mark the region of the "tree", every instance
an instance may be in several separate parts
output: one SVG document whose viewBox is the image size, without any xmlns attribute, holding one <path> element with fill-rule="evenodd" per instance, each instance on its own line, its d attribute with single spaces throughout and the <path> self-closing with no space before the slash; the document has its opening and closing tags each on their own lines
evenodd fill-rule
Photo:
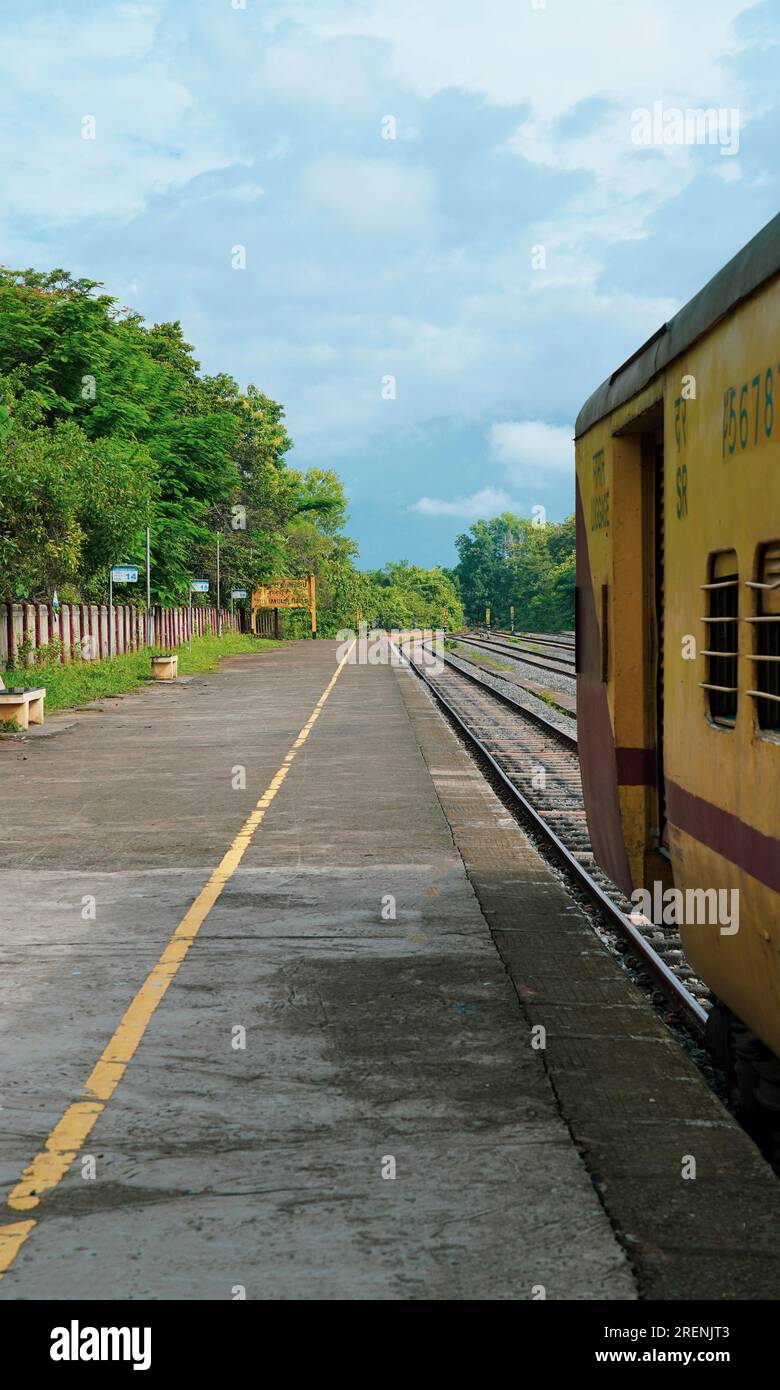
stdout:
<svg viewBox="0 0 780 1390">
<path fill-rule="evenodd" d="M 73 278 L 60 269 L 46 274 L 0 270 L 0 394 L 20 426 L 48 431 L 65 422 L 73 423 L 93 445 L 111 440 L 114 452 L 93 455 L 103 459 L 135 456 L 137 471 L 145 477 L 150 459 L 155 477 L 144 516 L 139 518 L 135 501 L 146 485 L 115 493 L 112 506 L 115 534 L 122 537 L 123 554 L 114 558 L 143 560 L 143 522 L 152 526 L 155 597 L 166 600 L 186 597 L 195 547 L 208 542 L 207 512 L 211 506 L 229 501 L 240 479 L 232 454 L 238 440 L 238 424 L 233 413 L 218 401 L 198 374 L 198 366 L 177 322 L 145 328 L 139 315 L 117 308 L 114 298 L 97 292 L 98 282 Z M 99 540 L 89 539 L 81 550 L 83 565 L 74 581 L 94 591 L 105 563 Z M 130 524 L 135 527 L 132 539 L 126 539 Z"/>
<path fill-rule="evenodd" d="M 463 609 L 453 581 L 442 568 L 424 569 L 404 561 L 389 563 L 379 570 L 371 572 L 367 576 L 370 586 L 367 604 L 372 610 L 370 615 L 377 626 L 385 628 L 404 628 L 413 625 L 431 628 L 457 628 L 463 624 Z"/>
<path fill-rule="evenodd" d="M 560 523 L 545 523 L 542 527 L 509 512 L 488 521 L 479 521 L 455 540 L 459 561 L 454 572 L 469 622 L 484 622 L 485 609 L 490 606 L 492 622 L 507 626 L 510 621 L 510 606 L 514 606 L 517 625 L 532 630 L 565 630 L 573 626 L 575 524 L 573 516 Z"/>
<path fill-rule="evenodd" d="M 15 426 L 4 433 L 2 479 L 0 490 L 0 595 L 8 601 L 19 598 L 42 599 L 69 585 L 89 599 L 103 590 L 110 564 L 132 551 L 137 533 L 149 508 L 153 485 L 153 461 L 121 439 L 92 441 L 71 421 L 32 430 Z"/>
<path fill-rule="evenodd" d="M 48 597 L 55 586 L 76 599 L 105 600 L 109 567 L 118 561 L 145 563 L 145 527 L 151 527 L 153 601 L 186 601 L 193 577 L 208 578 L 215 595 L 218 539 L 223 593 L 233 586 L 252 590 L 271 580 L 316 574 L 319 628 L 327 636 L 364 618 L 389 626 L 458 627 L 464 616 L 453 573 L 399 563 L 367 575 L 356 569 L 357 545 L 346 535 L 347 501 L 341 480 L 333 469 L 295 470 L 287 460 L 293 446 L 282 407 L 251 383 L 244 391 L 229 374 L 204 375 L 177 320 L 146 325 L 141 316 L 105 293 L 99 281 L 73 277 L 61 268 L 48 272 L 0 270 L 0 594 L 6 598 Z M 308 630 L 308 614 L 287 614 L 284 628 L 291 634 Z M 490 592 L 496 580 L 489 566 L 480 582 Z"/>
</svg>

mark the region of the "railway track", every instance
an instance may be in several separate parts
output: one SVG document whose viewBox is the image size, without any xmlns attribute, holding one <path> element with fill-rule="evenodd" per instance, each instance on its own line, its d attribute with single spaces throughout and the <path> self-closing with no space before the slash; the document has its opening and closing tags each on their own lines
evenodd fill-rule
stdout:
<svg viewBox="0 0 780 1390">
<path fill-rule="evenodd" d="M 558 647 L 573 653 L 576 645 L 574 635 L 564 634 L 537 633 L 519 630 L 512 632 L 497 628 L 492 630 L 499 636 L 510 637 L 544 646 Z"/>
<path fill-rule="evenodd" d="M 583 892 L 607 919 L 608 927 L 627 943 L 681 1013 L 694 1033 L 701 1037 L 712 995 L 687 964 L 678 932 L 672 927 L 648 923 L 595 863 L 588 832 L 581 786 L 576 736 L 489 685 L 475 673 L 463 671 L 445 654 L 443 672 L 427 671 L 404 644 L 404 657 L 465 735 L 468 742 L 487 760 L 511 800 L 521 810 Z"/>
<path fill-rule="evenodd" d="M 495 628 L 478 628 L 463 629 L 461 633 L 472 633 L 484 639 L 502 638 L 512 645 L 526 647 L 530 650 L 549 649 L 549 654 L 553 656 L 558 654 L 562 657 L 569 655 L 574 659 L 576 648 L 576 644 L 573 638 L 516 631 L 512 632 Z"/>
<path fill-rule="evenodd" d="M 548 659 L 540 659 L 536 654 L 526 655 L 526 649 L 520 646 L 501 643 L 493 639 L 485 639 L 467 634 L 459 634 L 450 640 L 498 655 L 508 656 L 529 666 L 574 680 L 576 679 L 574 660 L 568 661 L 565 657 L 555 658 L 551 652 Z M 544 652 L 543 658 L 548 655 Z"/>
</svg>

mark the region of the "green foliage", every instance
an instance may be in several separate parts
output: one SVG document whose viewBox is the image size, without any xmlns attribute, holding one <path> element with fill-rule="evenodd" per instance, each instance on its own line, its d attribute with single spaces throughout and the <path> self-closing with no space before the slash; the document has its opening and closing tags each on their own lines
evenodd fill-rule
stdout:
<svg viewBox="0 0 780 1390">
<path fill-rule="evenodd" d="M 120 561 L 145 565 L 145 527 L 151 526 L 153 602 L 187 602 L 191 578 L 208 578 L 215 595 L 217 535 L 221 544 L 222 586 L 253 589 L 263 582 L 322 565 L 325 594 L 343 587 L 345 499 L 336 473 L 315 469 L 304 475 L 286 465 L 291 444 L 282 407 L 251 384 L 244 393 L 229 375 L 203 376 L 177 321 L 146 326 L 140 316 L 102 292 L 99 282 L 74 278 L 60 268 L 49 273 L 0 269 L 0 599 L 43 598 L 67 584 L 78 598 L 105 600 L 109 566 Z M 144 585 L 126 594 L 128 601 L 142 601 Z M 301 520 L 310 522 L 308 532 L 297 534 Z M 324 540 L 334 542 L 332 557 Z"/>
<path fill-rule="evenodd" d="M 90 440 L 73 421 L 32 429 L 13 424 L 5 435 L 0 482 L 0 570 L 5 598 L 42 598 L 66 584 L 82 585 L 85 597 L 92 597 L 91 576 L 104 575 L 114 557 L 133 545 L 139 527 L 145 519 L 154 487 L 150 460 L 121 439 Z"/>
<path fill-rule="evenodd" d="M 56 661 L 60 660 L 64 649 L 62 639 L 58 636 L 54 636 L 47 642 L 36 646 L 34 640 L 29 637 L 17 645 L 15 662 L 8 660 L 7 665 L 9 669 L 15 664 L 19 668 L 25 668 L 31 666 L 47 666 Z"/>
<path fill-rule="evenodd" d="M 381 569 L 367 574 L 369 590 L 365 600 L 366 617 L 380 628 L 407 628 L 412 626 L 451 629 L 460 627 L 464 621 L 463 609 L 454 583 L 450 575 L 440 567 L 426 569 L 403 562 L 389 562 Z"/>
<path fill-rule="evenodd" d="M 295 470 L 287 460 L 292 446 L 282 406 L 251 384 L 243 391 L 229 374 L 203 375 L 177 321 L 147 326 L 139 315 L 106 294 L 98 281 L 75 278 L 60 268 L 46 273 L 0 269 L 0 600 L 48 599 L 55 588 L 72 600 L 105 601 L 111 563 L 138 563 L 143 581 L 121 595 L 128 602 L 144 601 L 145 526 L 152 534 L 152 596 L 154 603 L 187 603 L 191 578 L 207 578 L 216 598 L 218 536 L 223 602 L 231 587 L 252 590 L 273 579 L 316 574 L 319 630 L 326 637 L 363 619 L 385 627 L 459 627 L 465 612 L 476 621 L 490 603 L 497 621 L 507 622 L 510 601 L 524 627 L 572 626 L 573 521 L 538 529 L 511 515 L 480 523 L 458 539 L 459 563 L 455 571 L 394 563 L 367 575 L 355 570 L 357 547 L 344 533 L 348 505 L 339 476 L 331 469 Z M 309 631 L 308 613 L 284 614 L 285 635 L 303 635 Z"/>
<path fill-rule="evenodd" d="M 287 545 L 287 574 L 300 576 L 315 573 L 318 632 L 321 637 L 333 637 L 341 629 L 355 627 L 365 606 L 367 587 L 365 576 L 356 570 L 354 563 L 358 548 L 356 543 L 340 532 L 347 519 L 347 503 L 341 480 L 334 471 L 313 468 L 297 476 L 297 510 L 289 525 Z M 286 636 L 301 637 L 310 634 L 310 616 L 305 610 L 294 610 L 283 615 L 283 630 Z"/>
<path fill-rule="evenodd" d="M 454 571 L 469 623 L 484 622 L 486 606 L 491 608 L 491 625 L 509 627 L 510 605 L 514 605 L 516 627 L 532 631 L 555 631 L 572 629 L 574 621 L 575 543 L 575 521 L 573 515 L 560 523 L 547 523 L 539 527 L 527 519 L 506 513 L 489 521 L 479 521 L 455 540 L 460 560 Z"/>
<path fill-rule="evenodd" d="M 238 486 L 239 421 L 207 381 L 199 378 L 197 365 L 177 323 L 145 328 L 139 316 L 122 309 L 92 281 L 74 279 L 59 269 L 47 274 L 0 270 L 0 396 L 5 414 L 0 419 L 0 502 L 3 523 L 22 496 L 26 514 L 8 536 L 3 524 L 2 597 L 33 597 L 49 593 L 57 583 L 73 582 L 86 597 L 104 598 L 110 562 L 144 560 L 144 525 L 152 526 L 154 596 L 159 602 L 186 598 L 195 548 L 209 542 L 208 512 L 217 503 L 229 504 Z"/>
</svg>

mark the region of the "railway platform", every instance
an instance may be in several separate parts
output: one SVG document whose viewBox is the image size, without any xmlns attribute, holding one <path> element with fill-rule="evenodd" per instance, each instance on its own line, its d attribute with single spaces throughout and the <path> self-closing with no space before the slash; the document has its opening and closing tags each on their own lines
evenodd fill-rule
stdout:
<svg viewBox="0 0 780 1390">
<path fill-rule="evenodd" d="M 223 661 L 219 672 L 69 713 L 47 741 L 0 744 L 0 803 L 6 833 L 0 859 L 1 1033 L 4 1064 L 0 1100 L 0 1299 L 532 1300 L 757 1299 L 780 1293 L 780 1188 L 768 1167 L 598 937 L 557 873 L 546 865 L 413 672 L 386 665 L 338 665 L 336 643 L 321 641 Z"/>
</svg>

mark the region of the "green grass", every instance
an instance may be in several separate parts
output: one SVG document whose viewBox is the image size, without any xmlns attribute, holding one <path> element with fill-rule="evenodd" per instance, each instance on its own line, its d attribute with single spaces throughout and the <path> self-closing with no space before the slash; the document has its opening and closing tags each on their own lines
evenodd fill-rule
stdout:
<svg viewBox="0 0 780 1390">
<path fill-rule="evenodd" d="M 33 667 L 11 669 L 3 672 L 5 686 L 44 686 L 47 692 L 45 705 L 46 711 L 71 708 L 101 697 L 122 694 L 136 689 L 150 679 L 150 655 L 165 649 L 154 647 L 107 660 L 90 662 L 80 661 L 63 664 L 57 662 Z M 227 633 L 221 638 L 215 636 L 193 639 L 191 653 L 186 645 L 177 648 L 179 658 L 178 669 L 179 675 L 217 671 L 220 657 L 249 652 L 263 652 L 283 645 L 275 640 L 255 638 L 246 634 Z"/>
<path fill-rule="evenodd" d="M 478 655 L 470 655 L 468 659 L 477 664 L 488 666 L 511 674 L 515 674 L 514 668 L 508 666 L 481 653 Z"/>
<path fill-rule="evenodd" d="M 513 668 L 501 663 L 486 656 L 481 652 L 478 654 L 466 644 L 451 642 L 445 638 L 445 649 L 456 653 L 462 651 L 468 654 L 467 659 L 474 664 L 486 665 L 505 672 L 513 673 Z"/>
<path fill-rule="evenodd" d="M 559 703 L 556 699 L 554 693 L 544 689 L 540 689 L 533 692 L 537 697 L 554 710 L 576 720 L 576 712 Z"/>
</svg>

